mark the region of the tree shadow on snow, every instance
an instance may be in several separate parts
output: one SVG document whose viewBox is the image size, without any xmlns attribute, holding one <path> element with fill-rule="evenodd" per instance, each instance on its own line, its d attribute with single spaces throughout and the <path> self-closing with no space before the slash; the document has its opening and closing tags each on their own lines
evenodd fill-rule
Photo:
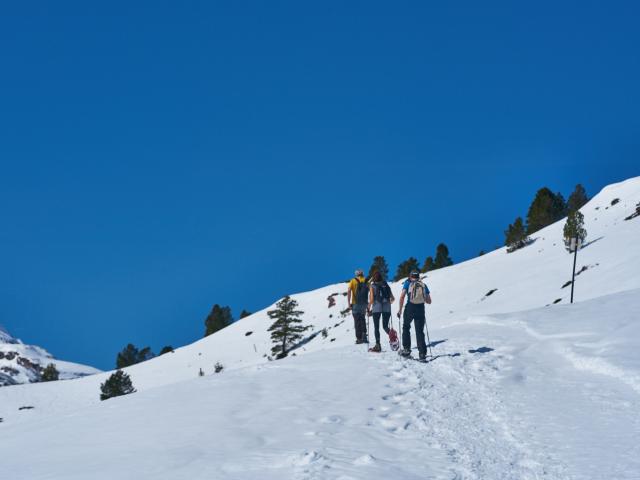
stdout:
<svg viewBox="0 0 640 480">
<path fill-rule="evenodd" d="M 474 350 L 474 349 L 469 350 L 468 352 L 472 354 L 477 353 L 488 353 L 492 351 L 494 351 L 494 349 L 489 347 L 481 347 L 479 348 Z"/>
</svg>

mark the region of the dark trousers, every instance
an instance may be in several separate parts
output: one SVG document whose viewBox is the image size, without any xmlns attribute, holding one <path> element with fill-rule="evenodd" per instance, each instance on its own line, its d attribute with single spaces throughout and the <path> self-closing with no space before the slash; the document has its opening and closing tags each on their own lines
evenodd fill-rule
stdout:
<svg viewBox="0 0 640 480">
<path fill-rule="evenodd" d="M 382 326 L 384 330 L 388 335 L 389 331 L 389 322 L 391 314 L 390 312 L 375 312 L 371 315 L 373 315 L 375 334 L 376 343 L 379 344 L 380 342 L 380 329 L 379 331 L 380 323 L 380 318 L 382 315 Z"/>
<path fill-rule="evenodd" d="M 354 325 L 356 340 L 360 340 L 363 341 L 367 340 L 366 329 L 366 306 L 352 305 L 352 313 L 354 320 Z"/>
<path fill-rule="evenodd" d="M 412 320 L 414 322 L 416 331 L 417 344 L 420 355 L 425 355 L 427 349 L 425 339 L 424 326 L 425 328 L 425 308 L 424 304 L 420 305 L 409 303 L 406 307 L 404 312 L 403 319 L 402 344 L 404 349 L 411 350 L 411 336 L 410 332 Z"/>
</svg>

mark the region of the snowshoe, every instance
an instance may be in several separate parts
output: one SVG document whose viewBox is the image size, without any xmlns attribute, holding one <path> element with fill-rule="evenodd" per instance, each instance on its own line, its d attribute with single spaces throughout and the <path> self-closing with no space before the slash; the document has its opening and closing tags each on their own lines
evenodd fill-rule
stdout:
<svg viewBox="0 0 640 480">
<path fill-rule="evenodd" d="M 389 332 L 389 344 L 392 351 L 396 351 L 399 349 L 400 345 L 397 333 L 392 327 Z"/>
<path fill-rule="evenodd" d="M 381 352 L 381 346 L 378 342 L 374 347 L 369 348 L 369 352 L 373 352 L 377 353 Z"/>
</svg>

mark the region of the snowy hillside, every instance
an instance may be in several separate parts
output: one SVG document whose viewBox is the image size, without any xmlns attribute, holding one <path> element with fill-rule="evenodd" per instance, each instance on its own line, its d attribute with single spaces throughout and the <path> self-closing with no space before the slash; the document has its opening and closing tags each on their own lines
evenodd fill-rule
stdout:
<svg viewBox="0 0 640 480">
<path fill-rule="evenodd" d="M 63 380 L 72 379 L 94 374 L 100 371 L 88 366 L 58 360 L 45 350 L 37 346 L 23 344 L 20 340 L 13 338 L 10 334 L 0 327 L 0 386 L 14 385 L 39 381 L 43 368 L 50 364 L 54 364 L 59 372 L 59 378 Z"/>
<path fill-rule="evenodd" d="M 270 363 L 266 357 L 270 350 L 268 308 L 191 345 L 126 369 L 139 393 L 99 403 L 99 387 L 108 372 L 68 382 L 20 385 L 0 389 L 0 428 L 11 441 L 2 470 L 24 478 L 112 478 L 127 471 L 139 478 L 537 478 L 640 478 L 640 408 L 640 217 L 632 217 L 640 200 L 640 177 L 607 187 L 582 208 L 588 233 L 587 243 L 579 253 L 574 305 L 568 305 L 572 260 L 562 242 L 563 221 L 539 231 L 530 246 L 509 254 L 503 249 L 427 275 L 434 302 L 428 309 L 428 324 L 437 359 L 427 365 L 400 360 L 395 353 L 368 354 L 365 347 L 353 345 L 353 320 L 340 312 L 346 308 L 345 283 L 295 295 L 306 323 L 314 326 L 306 341 L 287 359 Z M 225 365 L 224 373 L 212 374 L 216 361 Z M 20 453 L 29 448 L 31 452 L 27 464 Z M 399 283 L 391 286 L 398 295 Z"/>
<path fill-rule="evenodd" d="M 475 317 L 431 331 L 435 354 L 442 355 L 427 365 L 399 358 L 395 353 L 369 354 L 363 346 L 340 347 L 156 388 L 30 422 L 4 424 L 2 438 L 12 438 L 3 444 L 3 470 L 21 478 L 78 480 L 87 478 L 196 479 L 359 479 L 382 478 L 413 479 L 433 478 L 488 479 L 638 479 L 640 474 L 640 355 L 639 290 L 635 290 L 577 304 L 517 313 Z M 36 409 L 20 412 L 33 417 Z"/>
</svg>

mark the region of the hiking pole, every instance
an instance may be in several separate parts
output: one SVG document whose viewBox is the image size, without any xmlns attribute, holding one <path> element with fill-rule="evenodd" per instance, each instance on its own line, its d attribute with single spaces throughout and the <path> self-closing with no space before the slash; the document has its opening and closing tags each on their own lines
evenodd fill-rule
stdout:
<svg viewBox="0 0 640 480">
<path fill-rule="evenodd" d="M 399 309 L 398 314 L 398 318 L 399 326 L 398 330 L 399 340 L 399 345 L 400 343 L 399 350 L 404 347 L 402 344 L 402 324 L 401 313 L 401 309 Z"/>
<path fill-rule="evenodd" d="M 425 328 L 427 336 L 428 343 L 427 346 L 429 350 L 430 354 L 430 357 L 434 358 L 433 357 L 433 356 L 430 338 L 427 325 L 426 316 L 425 317 Z"/>
</svg>

